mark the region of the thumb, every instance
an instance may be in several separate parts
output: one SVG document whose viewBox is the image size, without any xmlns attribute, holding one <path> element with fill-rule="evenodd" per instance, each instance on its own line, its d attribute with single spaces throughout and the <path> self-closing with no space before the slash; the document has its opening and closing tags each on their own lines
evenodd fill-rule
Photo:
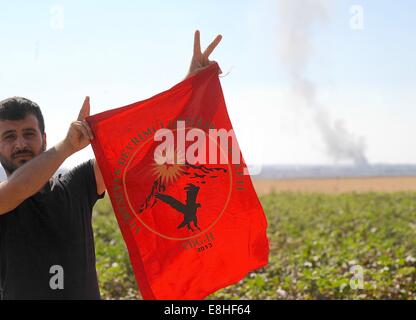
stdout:
<svg viewBox="0 0 416 320">
<path fill-rule="evenodd" d="M 80 111 L 77 119 L 78 121 L 83 120 L 90 115 L 90 97 L 88 96 L 86 96 L 83 103 L 82 107 Z"/>
</svg>

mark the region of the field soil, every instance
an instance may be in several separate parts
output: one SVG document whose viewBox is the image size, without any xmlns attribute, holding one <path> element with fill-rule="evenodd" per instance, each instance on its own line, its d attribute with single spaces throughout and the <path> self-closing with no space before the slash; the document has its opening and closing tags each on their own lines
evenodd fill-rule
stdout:
<svg viewBox="0 0 416 320">
<path fill-rule="evenodd" d="M 416 177 L 361 177 L 357 178 L 335 178 L 321 179 L 317 178 L 309 179 L 289 179 L 267 180 L 252 180 L 257 193 L 261 195 L 267 194 L 273 191 L 278 192 L 310 192 L 327 193 L 366 192 L 389 192 L 412 191 L 416 191 Z"/>
</svg>

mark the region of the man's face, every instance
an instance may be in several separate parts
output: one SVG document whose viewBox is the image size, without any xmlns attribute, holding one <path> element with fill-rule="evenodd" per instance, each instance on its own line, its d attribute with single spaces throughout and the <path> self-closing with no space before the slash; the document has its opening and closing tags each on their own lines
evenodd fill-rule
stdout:
<svg viewBox="0 0 416 320">
<path fill-rule="evenodd" d="M 0 120 L 0 161 L 8 176 L 25 163 L 46 150 L 46 134 L 42 135 L 39 128 L 37 118 L 32 114 L 27 114 L 25 118 L 21 120 Z"/>
</svg>

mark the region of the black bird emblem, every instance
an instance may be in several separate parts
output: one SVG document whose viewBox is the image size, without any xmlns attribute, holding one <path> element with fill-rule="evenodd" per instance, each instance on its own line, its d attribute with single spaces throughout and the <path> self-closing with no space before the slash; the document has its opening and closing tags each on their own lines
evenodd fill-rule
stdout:
<svg viewBox="0 0 416 320">
<path fill-rule="evenodd" d="M 196 203 L 196 199 L 200 188 L 192 184 L 187 184 L 184 189 L 187 193 L 186 204 L 183 203 L 171 196 L 166 194 L 156 193 L 155 198 L 159 199 L 167 204 L 184 215 L 184 221 L 176 227 L 179 229 L 187 226 L 190 231 L 195 232 L 191 226 L 191 222 L 193 222 L 194 227 L 200 231 L 202 230 L 198 227 L 197 218 L 197 209 L 201 207 L 201 203 Z"/>
</svg>

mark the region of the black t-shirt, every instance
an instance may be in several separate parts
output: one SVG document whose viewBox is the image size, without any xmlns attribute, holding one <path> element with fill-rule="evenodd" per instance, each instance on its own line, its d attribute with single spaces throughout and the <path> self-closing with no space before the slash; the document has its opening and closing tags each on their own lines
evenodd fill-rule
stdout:
<svg viewBox="0 0 416 320">
<path fill-rule="evenodd" d="M 89 160 L 60 176 L 51 178 L 39 192 L 27 199 L 12 211 L 0 216 L 0 293 L 3 299 L 100 299 L 95 262 L 95 254 L 93 233 L 91 221 L 92 215 L 92 209 L 96 201 L 105 195 L 97 195 L 95 178 L 93 166 L 93 160 Z M 54 285 L 63 283 L 63 289 L 52 289 Z"/>
</svg>

